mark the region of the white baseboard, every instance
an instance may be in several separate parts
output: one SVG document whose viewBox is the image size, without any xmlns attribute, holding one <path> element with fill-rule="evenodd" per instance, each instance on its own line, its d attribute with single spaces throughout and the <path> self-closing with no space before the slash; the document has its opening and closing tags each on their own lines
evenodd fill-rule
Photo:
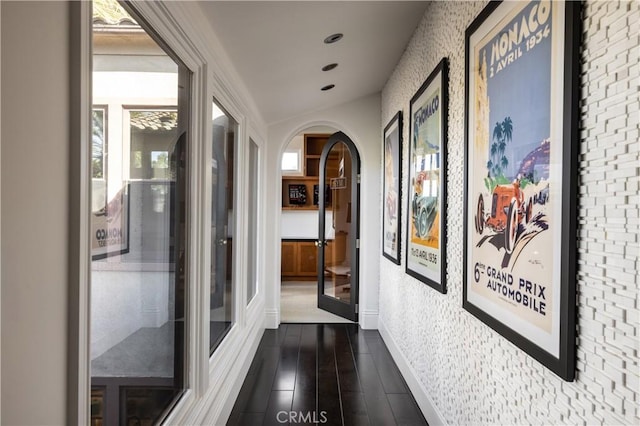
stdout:
<svg viewBox="0 0 640 426">
<path fill-rule="evenodd" d="M 374 330 L 378 330 L 378 311 L 376 310 L 374 311 L 362 311 L 359 319 L 361 329 Z"/>
<path fill-rule="evenodd" d="M 417 376 L 415 371 L 398 346 L 383 322 L 380 322 L 378 330 L 410 389 L 417 403 L 429 425 L 435 426 L 440 425 L 446 425 L 444 418 L 430 397 Z"/>
<path fill-rule="evenodd" d="M 274 309 L 270 310 L 269 309 L 265 310 L 265 328 L 270 329 L 277 329 L 280 324 L 280 314 L 279 310 Z"/>
<path fill-rule="evenodd" d="M 228 420 L 247 375 L 256 353 L 264 330 L 260 328 L 256 328 L 253 332 L 248 340 L 249 347 L 248 350 L 243 350 L 245 355 L 235 378 L 235 383 L 232 385 L 230 390 L 217 418 L 213 420 L 213 424 L 225 424 Z"/>
</svg>

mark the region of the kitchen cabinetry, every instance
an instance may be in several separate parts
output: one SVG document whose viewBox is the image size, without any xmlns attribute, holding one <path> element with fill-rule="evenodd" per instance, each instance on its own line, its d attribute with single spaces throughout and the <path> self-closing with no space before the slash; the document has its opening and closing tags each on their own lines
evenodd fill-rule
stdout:
<svg viewBox="0 0 640 426">
<path fill-rule="evenodd" d="M 283 280 L 297 280 L 304 281 L 317 279 L 317 255 L 318 249 L 315 244 L 315 240 L 299 240 L 295 241 L 289 240 L 282 240 L 281 257 L 281 274 Z"/>
<path fill-rule="evenodd" d="M 315 240 L 281 240 L 281 272 L 282 280 L 287 281 L 313 281 L 317 280 L 318 249 L 315 244 Z M 327 244 L 324 249 L 325 253 L 325 265 L 344 265 L 346 254 L 346 234 L 342 233 L 337 233 L 335 239 L 327 240 Z"/>
</svg>

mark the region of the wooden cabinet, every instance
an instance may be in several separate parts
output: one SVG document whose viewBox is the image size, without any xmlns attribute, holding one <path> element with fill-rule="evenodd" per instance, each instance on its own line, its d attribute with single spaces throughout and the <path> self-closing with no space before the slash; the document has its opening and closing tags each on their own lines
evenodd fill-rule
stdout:
<svg viewBox="0 0 640 426">
<path fill-rule="evenodd" d="M 315 240 L 281 240 L 281 274 L 282 280 L 289 281 L 295 280 L 300 281 L 315 281 L 317 277 L 318 249 L 315 244 Z M 327 240 L 328 244 L 324 248 L 326 265 L 338 265 L 343 263 L 345 259 L 346 242 L 345 238 L 346 234 L 338 233 L 335 240 Z"/>
<path fill-rule="evenodd" d="M 281 246 L 281 275 L 284 277 L 296 276 L 296 266 L 297 262 L 293 261 L 296 256 L 297 248 L 297 242 L 293 241 L 282 241 Z"/>
<path fill-rule="evenodd" d="M 302 164 L 304 172 L 303 176 L 283 176 L 282 181 L 282 208 L 287 209 L 310 210 L 317 209 L 318 205 L 314 201 L 314 192 L 318 189 L 320 172 L 319 170 L 321 153 L 331 134 L 304 134 L 304 151 Z M 290 194 L 295 194 L 304 191 L 306 195 L 306 201 L 302 204 L 291 203 Z"/>
<path fill-rule="evenodd" d="M 318 250 L 314 240 L 300 240 L 296 241 L 288 240 L 281 241 L 281 275 L 283 280 L 299 280 L 303 281 L 310 280 L 316 280 L 317 276 L 317 254 Z"/>
</svg>

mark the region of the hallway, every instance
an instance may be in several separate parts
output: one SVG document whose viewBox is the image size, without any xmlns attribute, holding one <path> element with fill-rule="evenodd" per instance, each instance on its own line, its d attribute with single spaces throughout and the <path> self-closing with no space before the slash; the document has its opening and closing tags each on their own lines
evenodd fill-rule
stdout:
<svg viewBox="0 0 640 426">
<path fill-rule="evenodd" d="M 322 424 L 335 425 L 423 425 L 427 424 L 377 330 L 361 330 L 357 324 L 281 324 L 279 328 L 266 330 L 227 424 L 232 425 Z"/>
</svg>

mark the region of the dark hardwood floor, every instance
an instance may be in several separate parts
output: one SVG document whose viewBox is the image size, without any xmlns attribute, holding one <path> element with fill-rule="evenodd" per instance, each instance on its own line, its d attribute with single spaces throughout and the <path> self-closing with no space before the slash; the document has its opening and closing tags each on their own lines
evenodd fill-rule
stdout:
<svg viewBox="0 0 640 426">
<path fill-rule="evenodd" d="M 358 425 L 423 425 L 427 424 L 406 384 L 378 332 L 373 330 L 362 330 L 355 324 L 282 324 L 278 330 L 266 330 L 227 424 L 252 426 L 293 424 Z"/>
</svg>

